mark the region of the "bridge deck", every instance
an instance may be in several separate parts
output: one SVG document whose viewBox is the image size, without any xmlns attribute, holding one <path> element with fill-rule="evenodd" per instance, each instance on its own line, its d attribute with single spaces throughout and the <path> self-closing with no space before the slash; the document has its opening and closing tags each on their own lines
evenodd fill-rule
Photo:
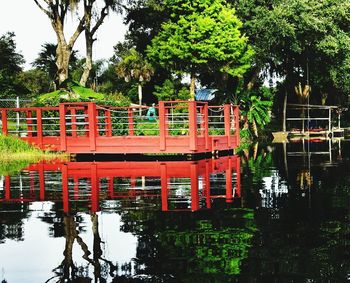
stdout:
<svg viewBox="0 0 350 283">
<path fill-rule="evenodd" d="M 177 154 L 181 153 L 192 154 L 235 149 L 239 144 L 239 118 L 238 107 L 230 105 L 216 106 L 210 106 L 203 102 L 187 101 L 165 102 L 161 101 L 156 110 L 157 116 L 150 118 L 146 116 L 147 107 L 119 107 L 99 106 L 92 102 L 80 103 L 63 103 L 58 107 L 3 108 L 1 108 L 2 133 L 6 135 L 11 134 L 19 136 L 24 140 L 42 149 L 49 149 L 53 151 L 63 151 L 69 153 L 110 153 L 117 154 L 140 153 L 166 154 L 171 153 Z"/>
</svg>

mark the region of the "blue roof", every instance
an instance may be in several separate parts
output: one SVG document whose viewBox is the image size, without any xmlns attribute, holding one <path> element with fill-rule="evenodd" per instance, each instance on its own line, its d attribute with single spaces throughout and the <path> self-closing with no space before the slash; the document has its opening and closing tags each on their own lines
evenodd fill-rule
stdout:
<svg viewBox="0 0 350 283">
<path fill-rule="evenodd" d="M 198 101 L 210 101 L 214 99 L 215 97 L 215 93 L 219 90 L 215 89 L 210 89 L 205 88 L 201 89 L 196 89 L 195 92 L 195 99 Z"/>
</svg>

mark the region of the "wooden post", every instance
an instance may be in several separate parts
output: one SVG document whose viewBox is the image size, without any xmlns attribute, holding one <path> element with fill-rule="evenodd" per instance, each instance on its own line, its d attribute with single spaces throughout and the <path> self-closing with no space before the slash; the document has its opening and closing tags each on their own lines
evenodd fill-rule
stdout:
<svg viewBox="0 0 350 283">
<path fill-rule="evenodd" d="M 331 131 L 332 131 L 331 118 L 331 108 L 329 108 L 328 112 L 329 110 L 328 124 L 328 130 Z"/>
<path fill-rule="evenodd" d="M 209 148 L 209 119 L 208 115 L 210 114 L 208 112 L 209 110 L 207 102 L 203 107 L 203 125 L 204 129 L 205 145 L 205 149 L 208 150 Z"/>
<path fill-rule="evenodd" d="M 73 177 L 74 189 L 74 200 L 78 200 L 79 198 L 79 177 L 75 176 Z"/>
<path fill-rule="evenodd" d="M 130 106 L 130 108 L 128 108 L 128 122 L 129 136 L 134 136 L 134 121 L 133 114 L 133 110 Z"/>
<path fill-rule="evenodd" d="M 209 161 L 206 161 L 205 166 L 205 175 L 204 180 L 205 180 L 206 198 L 206 208 L 210 209 L 211 207 L 211 194 L 210 189 L 211 191 L 210 184 L 210 166 Z"/>
<path fill-rule="evenodd" d="M 234 111 L 235 127 L 235 137 L 236 143 L 235 147 L 238 147 L 240 144 L 240 134 L 239 117 L 239 108 L 238 106 L 234 106 Z"/>
<path fill-rule="evenodd" d="M 77 123 L 76 125 L 77 121 L 76 112 L 76 108 L 72 108 L 70 109 L 71 115 L 71 123 L 72 137 L 77 137 Z"/>
<path fill-rule="evenodd" d="M 231 121 L 230 112 L 230 106 L 229 104 L 225 104 L 224 107 L 224 119 L 225 135 L 227 138 L 227 142 L 228 148 L 231 148 L 231 143 L 230 126 L 230 119 Z"/>
<path fill-rule="evenodd" d="M 65 104 L 61 104 L 59 105 L 60 127 L 60 150 L 62 151 L 66 151 L 67 149 L 67 145 L 66 126 L 66 108 Z"/>
<path fill-rule="evenodd" d="M 199 195 L 198 176 L 198 165 L 197 163 L 193 163 L 190 165 L 190 169 L 191 187 L 191 210 L 193 211 L 197 211 L 199 208 Z"/>
<path fill-rule="evenodd" d="M 232 161 L 230 157 L 228 160 L 228 166 L 225 173 L 226 183 L 226 201 L 227 203 L 231 203 L 233 198 L 232 178 Z"/>
<path fill-rule="evenodd" d="M 99 209 L 99 180 L 97 174 L 97 164 L 92 164 L 91 167 L 91 211 L 93 212 L 97 212 Z"/>
<path fill-rule="evenodd" d="M 161 181 L 161 201 L 162 211 L 168 211 L 168 184 L 167 173 L 167 169 L 166 164 L 162 163 L 161 165 L 160 163 Z"/>
<path fill-rule="evenodd" d="M 166 138 L 167 134 L 166 127 L 166 120 L 167 122 L 166 114 L 165 105 L 164 101 L 160 101 L 159 104 L 159 131 L 160 145 L 160 149 L 161 151 L 165 151 L 166 149 Z"/>
<path fill-rule="evenodd" d="M 37 120 L 37 135 L 38 143 L 41 149 L 43 149 L 43 135 L 42 118 L 42 110 L 41 108 L 37 108 L 36 112 Z"/>
<path fill-rule="evenodd" d="M 189 122 L 189 147 L 190 151 L 196 151 L 197 149 L 197 116 L 196 107 L 197 103 L 194 101 L 190 101 L 188 102 Z"/>
<path fill-rule="evenodd" d="M 237 196 L 238 198 L 241 197 L 241 178 L 240 161 L 240 157 L 236 156 L 235 155 L 236 167 L 236 184 L 235 197 Z"/>
<path fill-rule="evenodd" d="M 11 186 L 11 183 L 10 176 L 5 176 L 5 200 L 8 200 L 6 201 L 10 200 L 11 196 L 10 190 Z"/>
<path fill-rule="evenodd" d="M 96 107 L 96 104 L 94 103 L 88 103 L 88 115 L 89 131 L 90 149 L 90 151 L 94 151 L 96 150 L 96 146 L 97 128 Z"/>
<path fill-rule="evenodd" d="M 40 197 L 40 201 L 44 201 L 45 199 L 45 178 L 44 169 L 44 165 L 42 162 L 39 166 L 39 181 Z"/>
<path fill-rule="evenodd" d="M 32 137 L 33 127 L 32 128 L 33 123 L 32 118 L 32 111 L 30 110 L 28 111 L 26 111 L 26 115 L 27 121 L 26 119 L 27 125 L 27 131 L 28 131 L 27 133 L 28 137 Z"/>
<path fill-rule="evenodd" d="M 107 137 L 111 137 L 112 135 L 112 125 L 111 112 L 108 108 L 108 110 L 105 110 L 105 129 L 106 135 Z"/>
<path fill-rule="evenodd" d="M 8 133 L 7 115 L 7 110 L 4 110 L 3 108 L 2 113 L 2 133 L 5 135 L 9 134 Z"/>
<path fill-rule="evenodd" d="M 68 168 L 67 164 L 63 164 L 62 167 L 62 187 L 63 193 L 62 191 L 63 207 L 63 211 L 66 213 L 70 212 L 69 211 L 69 196 L 68 177 Z"/>
</svg>

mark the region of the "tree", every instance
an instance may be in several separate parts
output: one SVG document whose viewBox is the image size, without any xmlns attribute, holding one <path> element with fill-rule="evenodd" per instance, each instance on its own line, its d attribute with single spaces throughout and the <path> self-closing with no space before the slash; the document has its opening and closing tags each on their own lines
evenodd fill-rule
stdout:
<svg viewBox="0 0 350 283">
<path fill-rule="evenodd" d="M 118 76 L 124 78 L 126 82 L 133 80 L 137 81 L 138 89 L 138 93 L 139 105 L 142 106 L 142 85 L 147 81 L 149 81 L 154 72 L 152 65 L 139 53 L 135 49 L 131 49 L 125 53 L 121 60 L 116 66 L 116 72 Z"/>
<path fill-rule="evenodd" d="M 70 56 L 71 57 L 73 48 L 76 41 L 79 36 L 85 27 L 85 17 L 83 17 L 79 20 L 74 32 L 67 41 L 64 28 L 65 26 L 65 21 L 68 11 L 74 11 L 78 4 L 80 0 L 34 0 L 37 6 L 47 15 L 56 34 L 57 39 L 56 60 L 57 70 L 59 83 L 61 83 L 68 79 Z"/>
<path fill-rule="evenodd" d="M 55 90 L 58 85 L 58 71 L 56 63 L 56 53 L 57 45 L 52 43 L 46 43 L 42 45 L 42 48 L 38 55 L 38 57 L 32 62 L 32 66 L 42 71 L 44 71 L 53 85 Z M 71 54 L 69 65 L 69 70 L 75 69 L 75 66 L 78 60 L 77 55 L 77 51 L 73 50 Z"/>
<path fill-rule="evenodd" d="M 51 87 L 50 83 L 51 81 L 48 77 L 47 73 L 39 69 L 33 69 L 19 73 L 18 78 L 26 88 L 31 95 L 36 95 L 50 91 L 50 87 Z"/>
<path fill-rule="evenodd" d="M 22 55 L 16 51 L 16 43 L 14 39 L 15 34 L 9 31 L 0 37 L 0 96 L 6 96 L 24 92 L 25 88 L 17 78 L 17 74 L 19 74 L 22 70 L 21 66 L 24 62 L 24 59 Z"/>
<path fill-rule="evenodd" d="M 242 114 L 245 118 L 245 124 L 246 122 L 245 128 L 248 127 L 247 123 L 251 124 L 253 134 L 257 139 L 258 135 L 258 128 L 262 128 L 265 125 L 270 122 L 270 110 L 272 105 L 272 101 L 266 100 L 262 100 L 260 96 L 252 95 L 251 96 L 247 95 L 245 101 L 242 102 L 243 105 L 242 110 Z"/>
<path fill-rule="evenodd" d="M 98 1 L 94 0 L 84 0 L 84 10 L 85 26 L 84 30 L 85 34 L 86 58 L 83 72 L 80 81 L 81 86 L 85 86 L 88 79 L 91 71 L 93 67 L 92 52 L 93 54 L 93 44 L 96 39 L 93 38 L 95 34 L 98 29 L 102 24 L 105 18 L 108 14 L 110 10 L 116 11 L 120 4 L 118 0 L 104 0 L 104 4 L 103 8 L 98 11 L 96 7 L 94 10 L 94 5 Z"/>
<path fill-rule="evenodd" d="M 286 81 L 282 85 L 287 93 L 292 93 L 300 81 L 303 85 L 307 84 L 307 79 L 312 87 L 312 93 L 310 97 L 314 103 L 319 103 L 325 92 L 330 94 L 329 100 L 334 100 L 333 104 L 341 101 L 341 94 L 347 94 L 350 90 L 350 86 L 348 77 L 350 64 L 348 64 L 349 60 L 350 36 L 348 32 L 350 25 L 350 20 L 347 11 L 350 4 L 350 0 L 337 0 L 332 1 L 324 0 L 252 0 L 238 1 L 232 0 L 239 16 L 244 22 L 243 30 L 248 34 L 255 51 L 254 66 L 258 74 L 264 73 L 266 77 L 275 74 Z M 248 81 L 252 81 L 252 76 Z"/>
<path fill-rule="evenodd" d="M 188 100 L 190 96 L 189 97 L 189 93 L 188 88 L 183 85 L 182 85 L 180 81 L 175 79 L 171 80 L 168 79 L 164 81 L 164 83 L 160 86 L 155 86 L 155 89 L 154 94 L 158 99 L 159 100 L 165 101 L 180 100 Z"/>
<path fill-rule="evenodd" d="M 182 72 L 190 74 L 191 79 L 190 88 L 191 97 L 194 99 L 194 95 L 196 76 L 204 70 L 211 69 L 230 74 L 231 76 L 240 77 L 245 73 L 250 66 L 250 60 L 253 54 L 252 50 L 249 46 L 247 37 L 243 36 L 240 31 L 242 24 L 236 16 L 233 8 L 222 0 L 208 0 L 204 1 L 196 0 L 192 1 L 188 0 L 165 0 L 165 6 L 171 10 L 171 20 L 162 24 L 161 30 L 156 37 L 152 40 L 152 44 L 147 48 L 147 54 L 153 61 L 158 62 L 162 66 L 176 72 Z"/>
</svg>

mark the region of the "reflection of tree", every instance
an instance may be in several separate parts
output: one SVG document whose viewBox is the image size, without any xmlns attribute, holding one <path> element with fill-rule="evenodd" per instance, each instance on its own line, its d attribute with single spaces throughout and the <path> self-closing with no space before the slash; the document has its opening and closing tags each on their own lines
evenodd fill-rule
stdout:
<svg viewBox="0 0 350 283">
<path fill-rule="evenodd" d="M 312 178 L 310 171 L 311 170 L 303 169 L 297 174 L 297 183 L 298 183 L 300 188 L 302 189 L 306 189 L 311 187 L 312 183 L 313 183 Z"/>
<path fill-rule="evenodd" d="M 348 172 L 348 163 L 343 166 L 331 167 L 326 169 L 321 167 L 313 167 L 314 183 L 318 183 L 316 190 L 300 191 L 297 186 L 290 190 L 280 207 L 280 218 L 272 220 L 267 210 L 258 210 L 256 217 L 260 233 L 250 251 L 249 258 L 243 268 L 243 276 L 247 281 L 272 282 L 346 282 L 350 271 L 350 210 L 349 206 L 350 192 L 350 178 L 335 178 L 330 176 L 346 176 L 345 172 Z M 296 167 L 293 173 L 298 172 Z"/>
<path fill-rule="evenodd" d="M 210 214 L 194 213 L 169 213 L 163 214 L 155 212 L 153 214 L 136 211 L 122 215 L 125 225 L 121 228 L 125 231 L 138 235 L 138 243 L 136 263 L 137 276 L 151 276 L 153 282 L 229 282 L 235 280 L 235 275 L 239 275 L 241 262 L 246 258 L 253 234 L 255 230 L 255 225 L 252 219 L 253 215 L 252 210 L 232 209 L 226 209 L 219 212 Z"/>
<path fill-rule="evenodd" d="M 273 164 L 272 153 L 268 148 L 264 147 L 259 148 L 256 142 L 251 150 L 246 150 L 243 156 L 242 160 L 242 164 L 244 165 L 243 169 L 245 174 L 249 175 L 250 178 L 246 178 L 255 184 L 262 181 L 263 177 L 270 176 L 271 172 L 271 168 Z"/>
<path fill-rule="evenodd" d="M 23 241 L 24 239 L 23 219 L 26 219 L 28 216 L 28 204 L 14 203 L 1 203 L 0 206 L 0 243 L 3 243 L 7 239 L 18 241 Z M 1 216 L 5 213 L 6 213 L 6 218 Z"/>
<path fill-rule="evenodd" d="M 273 161 L 273 153 L 271 148 L 262 146 L 259 148 L 257 142 L 252 149 L 246 149 L 241 159 L 242 161 L 241 173 L 242 177 L 242 185 L 245 189 L 243 191 L 244 197 L 244 201 L 251 202 L 255 202 L 254 206 L 260 205 L 260 200 L 257 193 L 259 190 L 263 189 L 263 178 L 268 177 L 272 175 Z"/>
<path fill-rule="evenodd" d="M 93 239 L 93 252 L 91 253 L 88 246 L 79 235 L 80 230 L 77 224 L 77 218 L 80 222 L 79 217 L 72 215 L 64 215 L 63 219 L 64 227 L 64 236 L 66 240 L 64 252 L 63 251 L 64 258 L 62 262 L 58 267 L 54 269 L 55 276 L 54 276 L 45 282 L 51 282 L 51 280 L 59 280 L 56 282 L 79 282 L 91 282 L 91 279 L 86 277 L 84 274 L 90 264 L 93 268 L 95 282 L 106 282 L 106 273 L 109 269 L 111 277 L 117 268 L 112 262 L 103 258 L 103 254 L 101 246 L 102 242 L 99 234 L 98 225 L 98 215 L 94 212 L 91 216 Z M 83 252 L 83 259 L 87 262 L 87 266 L 76 266 L 73 259 L 73 247 L 75 242 L 78 244 Z M 100 264 L 102 260 L 103 264 Z"/>
</svg>

